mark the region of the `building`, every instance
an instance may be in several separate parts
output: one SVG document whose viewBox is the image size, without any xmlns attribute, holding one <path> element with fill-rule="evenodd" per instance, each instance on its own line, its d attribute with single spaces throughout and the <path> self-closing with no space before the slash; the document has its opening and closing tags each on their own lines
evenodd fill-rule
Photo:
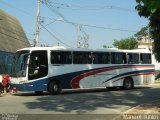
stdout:
<svg viewBox="0 0 160 120">
<path fill-rule="evenodd" d="M 5 65 L 7 57 L 8 56 L 16 52 L 17 49 L 25 48 L 30 46 L 30 44 L 22 27 L 20 23 L 16 18 L 11 15 L 10 15 L 4 11 L 0 9 L 0 74 L 4 73 L 9 70 L 7 68 L 7 66 Z"/>
<path fill-rule="evenodd" d="M 139 39 L 138 44 L 138 48 L 141 49 L 150 49 L 148 50 L 152 51 L 152 46 L 154 42 L 153 39 L 152 40 L 149 36 L 148 38 L 148 34 L 147 36 L 143 36 Z M 155 67 L 156 77 L 157 75 L 160 76 L 160 64 L 155 58 L 154 54 L 152 54 L 152 63 L 155 64 Z"/>
<path fill-rule="evenodd" d="M 145 48 L 150 49 L 152 49 L 153 40 L 147 35 L 148 36 L 143 36 L 139 38 L 138 44 L 138 48 L 143 49 L 147 49 Z"/>
</svg>

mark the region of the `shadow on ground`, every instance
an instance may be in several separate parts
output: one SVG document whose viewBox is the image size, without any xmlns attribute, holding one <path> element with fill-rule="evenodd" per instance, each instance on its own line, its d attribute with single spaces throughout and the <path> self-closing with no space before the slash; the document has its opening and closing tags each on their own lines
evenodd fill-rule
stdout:
<svg viewBox="0 0 160 120">
<path fill-rule="evenodd" d="M 59 95 L 50 95 L 47 93 L 42 94 L 44 95 L 38 96 L 37 96 L 36 100 L 32 102 L 24 102 L 25 106 L 29 108 L 30 110 L 39 109 L 52 112 L 52 111 L 70 113 L 74 111 L 74 112 L 78 114 L 82 114 L 94 111 L 99 109 L 100 107 L 103 113 L 103 108 L 115 109 L 122 106 L 122 112 L 127 108 L 124 108 L 128 106 L 132 107 L 137 105 L 140 103 L 144 103 L 154 99 L 159 99 L 160 97 L 160 88 L 140 87 L 138 87 L 132 90 L 119 90 L 109 91 L 106 89 L 98 89 L 86 90 L 64 91 L 63 94 Z M 35 94 L 31 93 L 25 93 L 21 94 L 18 94 L 18 96 L 26 97 L 31 96 L 35 96 Z"/>
</svg>

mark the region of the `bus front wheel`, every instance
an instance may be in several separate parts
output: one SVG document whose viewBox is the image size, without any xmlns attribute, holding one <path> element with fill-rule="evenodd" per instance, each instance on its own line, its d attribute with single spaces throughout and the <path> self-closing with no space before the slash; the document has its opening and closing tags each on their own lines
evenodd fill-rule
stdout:
<svg viewBox="0 0 160 120">
<path fill-rule="evenodd" d="M 134 85 L 132 78 L 128 77 L 124 79 L 123 85 L 123 89 L 130 90 L 128 89 L 133 89 Z"/>
<path fill-rule="evenodd" d="M 61 87 L 59 83 L 55 81 L 51 81 L 53 82 L 50 82 L 48 89 L 48 90 L 51 95 L 55 95 L 61 93 L 62 91 Z"/>
</svg>

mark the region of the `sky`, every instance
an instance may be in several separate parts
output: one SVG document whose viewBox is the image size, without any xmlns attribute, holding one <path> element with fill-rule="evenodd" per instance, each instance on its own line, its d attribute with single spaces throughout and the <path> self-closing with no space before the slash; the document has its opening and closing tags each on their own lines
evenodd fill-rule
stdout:
<svg viewBox="0 0 160 120">
<path fill-rule="evenodd" d="M 40 11 L 41 21 L 40 38 L 39 40 L 40 44 L 52 46 L 59 45 L 77 48 L 77 26 L 82 26 L 83 30 L 89 37 L 88 43 L 90 48 L 94 49 L 103 48 L 103 44 L 104 45 L 112 46 L 114 40 L 119 40 L 124 38 L 131 37 L 143 27 L 147 25 L 148 21 L 146 18 L 140 17 L 135 9 L 136 4 L 135 0 L 48 0 L 41 0 Z M 20 22 L 31 44 L 33 44 L 34 36 L 36 29 L 37 2 L 37 0 L 0 0 L 0 8 L 6 12 L 17 18 Z M 79 34 L 81 35 L 81 39 L 84 35 L 84 32 L 80 32 L 83 31 L 79 29 Z"/>
</svg>

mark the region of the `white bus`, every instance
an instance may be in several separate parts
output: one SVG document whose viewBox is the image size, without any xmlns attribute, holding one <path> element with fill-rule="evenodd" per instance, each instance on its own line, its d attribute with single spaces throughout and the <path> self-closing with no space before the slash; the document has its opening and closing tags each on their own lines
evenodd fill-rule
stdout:
<svg viewBox="0 0 160 120">
<path fill-rule="evenodd" d="M 117 87 L 121 87 L 125 89 L 132 89 L 135 85 L 139 85 L 153 83 L 155 78 L 154 77 L 154 66 L 152 62 L 151 52 L 144 50 L 129 50 L 107 49 L 96 50 L 86 49 L 79 49 L 81 48 L 74 49 L 57 46 L 53 47 L 37 47 L 25 48 L 17 51 L 14 64 L 13 64 L 10 76 L 10 84 L 15 87 L 20 91 L 34 91 L 37 93 L 42 93 L 43 91 L 47 91 L 51 94 L 57 94 L 62 92 L 62 89 L 78 89 L 91 88 L 104 87 L 108 88 Z"/>
</svg>

